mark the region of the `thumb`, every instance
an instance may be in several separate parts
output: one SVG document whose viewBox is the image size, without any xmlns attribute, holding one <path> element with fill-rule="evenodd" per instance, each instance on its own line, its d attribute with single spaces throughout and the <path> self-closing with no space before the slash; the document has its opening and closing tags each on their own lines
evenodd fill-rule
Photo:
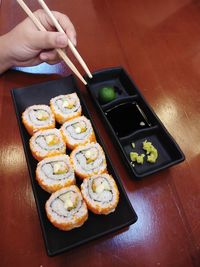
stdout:
<svg viewBox="0 0 200 267">
<path fill-rule="evenodd" d="M 48 32 L 50 31 L 45 32 L 41 31 L 38 31 L 34 34 L 33 34 L 31 38 L 32 38 L 30 45 L 34 46 L 35 49 L 46 49 L 61 48 L 65 48 L 68 44 L 68 39 L 66 35 L 67 34 L 56 32 Z"/>
</svg>

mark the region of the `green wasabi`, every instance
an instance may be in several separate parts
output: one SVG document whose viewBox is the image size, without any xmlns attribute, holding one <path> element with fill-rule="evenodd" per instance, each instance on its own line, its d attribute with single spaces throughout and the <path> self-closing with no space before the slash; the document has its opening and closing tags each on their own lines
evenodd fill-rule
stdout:
<svg viewBox="0 0 200 267">
<path fill-rule="evenodd" d="M 158 152 L 156 148 L 152 145 L 152 143 L 146 140 L 142 143 L 143 145 L 143 150 L 145 150 L 146 154 L 146 155 L 142 153 L 143 154 L 138 154 L 138 153 L 133 151 L 128 155 L 130 155 L 131 163 L 135 162 L 139 164 L 143 164 L 145 156 L 146 156 L 146 161 L 150 163 L 155 163 L 158 157 Z M 132 148 L 134 149 L 135 147 L 135 143 L 131 143 Z M 135 165 L 133 164 L 132 164 L 133 166 Z"/>
<path fill-rule="evenodd" d="M 153 146 L 151 142 L 148 142 L 146 139 L 143 143 L 143 148 L 146 152 L 147 156 L 148 154 L 147 159 L 147 161 L 151 163 L 155 163 L 158 157 L 158 153 L 157 149 Z"/>
<path fill-rule="evenodd" d="M 131 143 L 133 149 L 134 147 L 135 149 L 135 143 Z"/>
<path fill-rule="evenodd" d="M 98 96 L 101 103 L 105 104 L 115 99 L 116 97 L 116 93 L 114 88 L 112 87 L 103 87 L 102 89 L 101 87 L 98 93 Z"/>
<path fill-rule="evenodd" d="M 132 162 L 137 162 L 139 164 L 143 164 L 144 163 L 144 159 L 145 155 L 144 154 L 140 154 L 140 155 L 136 152 L 130 152 L 130 158 Z"/>
</svg>

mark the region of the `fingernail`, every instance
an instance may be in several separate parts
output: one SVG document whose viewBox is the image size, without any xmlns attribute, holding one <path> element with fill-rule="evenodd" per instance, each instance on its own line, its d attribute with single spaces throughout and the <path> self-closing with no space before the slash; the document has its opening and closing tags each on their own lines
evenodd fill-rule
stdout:
<svg viewBox="0 0 200 267">
<path fill-rule="evenodd" d="M 56 43 L 60 46 L 64 47 L 67 46 L 68 43 L 67 36 L 63 34 L 62 35 L 58 35 L 56 39 Z"/>
<path fill-rule="evenodd" d="M 40 54 L 40 59 L 43 61 L 47 61 L 48 59 L 47 55 L 45 54 Z"/>
</svg>

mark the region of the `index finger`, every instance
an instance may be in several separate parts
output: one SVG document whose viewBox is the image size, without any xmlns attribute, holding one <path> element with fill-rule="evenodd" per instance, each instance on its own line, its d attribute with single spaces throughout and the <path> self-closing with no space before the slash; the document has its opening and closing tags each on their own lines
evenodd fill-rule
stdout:
<svg viewBox="0 0 200 267">
<path fill-rule="evenodd" d="M 68 16 L 59 12 L 55 11 L 52 11 L 53 14 L 56 19 L 60 25 L 61 27 L 67 35 L 71 42 L 76 46 L 76 32 L 74 26 Z M 55 30 L 55 28 L 54 24 L 52 20 L 44 11 L 45 10 L 39 10 L 35 12 L 37 13 L 37 14 L 44 27 L 48 30 Z"/>
<path fill-rule="evenodd" d="M 64 14 L 60 13 L 56 11 L 55 11 L 53 12 L 52 12 L 55 17 L 60 25 L 67 35 L 73 44 L 76 45 L 76 32 L 74 26 L 68 16 Z"/>
</svg>

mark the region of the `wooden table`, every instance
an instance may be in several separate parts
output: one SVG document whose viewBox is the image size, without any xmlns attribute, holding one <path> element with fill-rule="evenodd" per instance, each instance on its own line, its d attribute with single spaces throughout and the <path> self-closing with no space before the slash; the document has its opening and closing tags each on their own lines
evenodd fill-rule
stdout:
<svg viewBox="0 0 200 267">
<path fill-rule="evenodd" d="M 138 221 L 125 231 L 120 231 L 91 242 L 58 256 L 52 257 L 47 256 L 45 249 L 21 139 L 10 93 L 10 89 L 29 85 L 58 78 L 62 75 L 68 75 L 69 71 L 64 65 L 57 65 L 53 68 L 45 65 L 29 69 L 33 74 L 14 71 L 8 71 L 0 77 L 0 176 L 1 180 L 0 209 L 1 226 L 0 231 L 1 240 L 0 247 L 1 267 L 22 266 L 36 266 L 40 267 L 61 266 L 86 266 L 90 267 L 107 266 L 130 266 L 145 267 L 158 266 L 183 267 L 200 266 L 200 6 L 199 1 L 180 0 L 158 1 L 132 0 L 117 0 L 113 1 L 103 0 L 79 0 L 57 1 L 47 0 L 49 7 L 67 13 L 75 25 L 78 36 L 78 49 L 86 60 L 92 71 L 113 66 L 123 66 L 130 74 L 153 109 L 180 146 L 187 159 L 182 163 L 156 174 L 137 181 L 128 174 L 119 154 L 107 132 L 84 86 L 80 85 L 81 91 L 109 151 L 109 155 L 119 174 L 131 202 L 138 216 Z M 0 34 L 5 33 L 26 16 L 14 0 L 1 1 L 0 20 Z M 33 9 L 38 9 L 37 1 L 26 0 L 27 4 Z"/>
</svg>

